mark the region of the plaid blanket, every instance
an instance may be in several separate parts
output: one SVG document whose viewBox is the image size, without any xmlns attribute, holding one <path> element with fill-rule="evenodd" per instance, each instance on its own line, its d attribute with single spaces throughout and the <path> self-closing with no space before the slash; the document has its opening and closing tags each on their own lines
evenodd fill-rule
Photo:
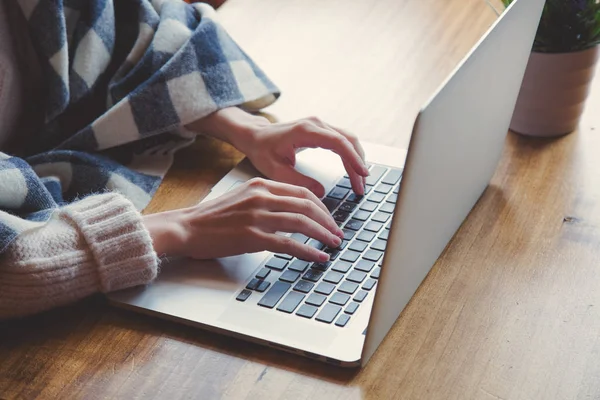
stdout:
<svg viewBox="0 0 600 400">
<path fill-rule="evenodd" d="M 177 0 L 17 0 L 28 24 L 29 32 L 40 63 L 45 84 L 43 98 L 45 117 L 43 129 L 36 133 L 30 147 L 32 155 L 17 157 L 0 152 L 0 255 L 20 232 L 43 225 L 58 208 L 86 196 L 107 191 L 117 191 L 129 198 L 140 211 L 146 206 L 172 162 L 174 152 L 194 140 L 194 135 L 182 127 L 223 107 L 238 106 L 251 111 L 267 106 L 278 97 L 278 89 L 234 42 L 217 22 L 215 11 L 205 3 L 190 5 Z"/>
</svg>

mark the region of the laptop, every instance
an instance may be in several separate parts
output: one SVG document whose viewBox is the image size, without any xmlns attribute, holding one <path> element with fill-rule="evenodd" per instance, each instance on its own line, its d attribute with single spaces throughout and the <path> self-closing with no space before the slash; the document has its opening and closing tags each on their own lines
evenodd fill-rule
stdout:
<svg viewBox="0 0 600 400">
<path fill-rule="evenodd" d="M 371 173 L 367 180 L 366 196 L 358 196 L 352 192 L 341 162 L 335 154 L 319 149 L 307 149 L 298 154 L 297 169 L 323 183 L 327 194 L 323 201 L 345 232 L 345 239 L 338 249 L 325 249 L 332 259 L 326 263 L 310 263 L 287 255 L 262 252 L 206 261 L 171 259 L 163 264 L 159 277 L 150 285 L 120 291 L 108 295 L 113 304 L 141 312 L 252 341 L 344 367 L 364 366 L 377 348 L 489 183 L 499 160 L 545 0 L 517 0 L 502 15 L 419 112 L 414 125 L 408 151 L 367 143 L 363 143 Z M 244 160 L 219 182 L 204 201 L 212 200 L 257 175 L 251 164 Z M 323 244 L 299 234 L 293 234 L 292 238 L 320 248 Z"/>
</svg>

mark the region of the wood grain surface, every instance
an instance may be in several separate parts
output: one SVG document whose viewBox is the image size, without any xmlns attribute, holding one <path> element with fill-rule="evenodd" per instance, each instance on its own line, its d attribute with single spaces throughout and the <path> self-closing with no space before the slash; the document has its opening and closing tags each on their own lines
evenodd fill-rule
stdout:
<svg viewBox="0 0 600 400">
<path fill-rule="evenodd" d="M 600 114 L 600 83 L 595 85 L 579 131 L 555 140 L 532 139 L 509 133 L 503 157 L 489 188 L 417 292 L 367 367 L 361 370 L 343 370 L 275 350 L 110 307 L 101 296 L 23 320 L 0 323 L 0 398 L 133 399 L 600 399 Z M 419 107 L 497 17 L 481 0 L 230 0 L 218 10 L 224 25 L 283 91 L 282 99 L 266 111 L 281 121 L 314 115 L 356 132 L 364 140 L 403 147 Z M 242 156 L 232 148 L 202 137 L 193 147 L 183 150 L 147 212 L 183 207 L 197 202 Z"/>
</svg>

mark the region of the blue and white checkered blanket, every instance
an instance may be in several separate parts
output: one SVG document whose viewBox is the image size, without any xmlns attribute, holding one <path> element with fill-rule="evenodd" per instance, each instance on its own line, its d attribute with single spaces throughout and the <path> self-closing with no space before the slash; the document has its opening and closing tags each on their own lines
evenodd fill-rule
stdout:
<svg viewBox="0 0 600 400">
<path fill-rule="evenodd" d="M 40 62 L 43 75 L 45 116 L 44 128 L 35 135 L 30 147 L 34 155 L 20 158 L 0 152 L 0 255 L 20 232 L 42 225 L 59 207 L 91 194 L 112 190 L 125 194 L 140 210 L 146 206 L 172 162 L 173 152 L 194 140 L 194 135 L 182 127 L 223 107 L 237 106 L 254 111 L 270 104 L 278 95 L 278 89 L 233 41 L 215 19 L 215 11 L 205 3 L 190 5 L 178 0 L 17 0 L 29 25 L 29 32 Z"/>
</svg>

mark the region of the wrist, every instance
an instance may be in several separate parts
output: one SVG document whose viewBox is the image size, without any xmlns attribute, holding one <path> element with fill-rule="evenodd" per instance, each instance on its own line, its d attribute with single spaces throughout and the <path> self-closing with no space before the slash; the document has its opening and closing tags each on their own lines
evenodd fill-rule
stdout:
<svg viewBox="0 0 600 400">
<path fill-rule="evenodd" d="M 152 239 L 154 249 L 159 257 L 165 255 L 172 256 L 183 255 L 182 250 L 184 246 L 186 234 L 185 226 L 183 222 L 183 218 L 179 210 L 170 211 L 147 215 L 143 216 L 143 222 Z"/>
<path fill-rule="evenodd" d="M 206 117 L 192 123 L 187 126 L 191 130 L 211 136 L 229 143 L 245 154 L 252 148 L 254 143 L 259 135 L 260 130 L 264 127 L 270 125 L 270 121 L 263 117 L 250 114 L 236 107 L 229 107 L 219 110 Z"/>
</svg>

